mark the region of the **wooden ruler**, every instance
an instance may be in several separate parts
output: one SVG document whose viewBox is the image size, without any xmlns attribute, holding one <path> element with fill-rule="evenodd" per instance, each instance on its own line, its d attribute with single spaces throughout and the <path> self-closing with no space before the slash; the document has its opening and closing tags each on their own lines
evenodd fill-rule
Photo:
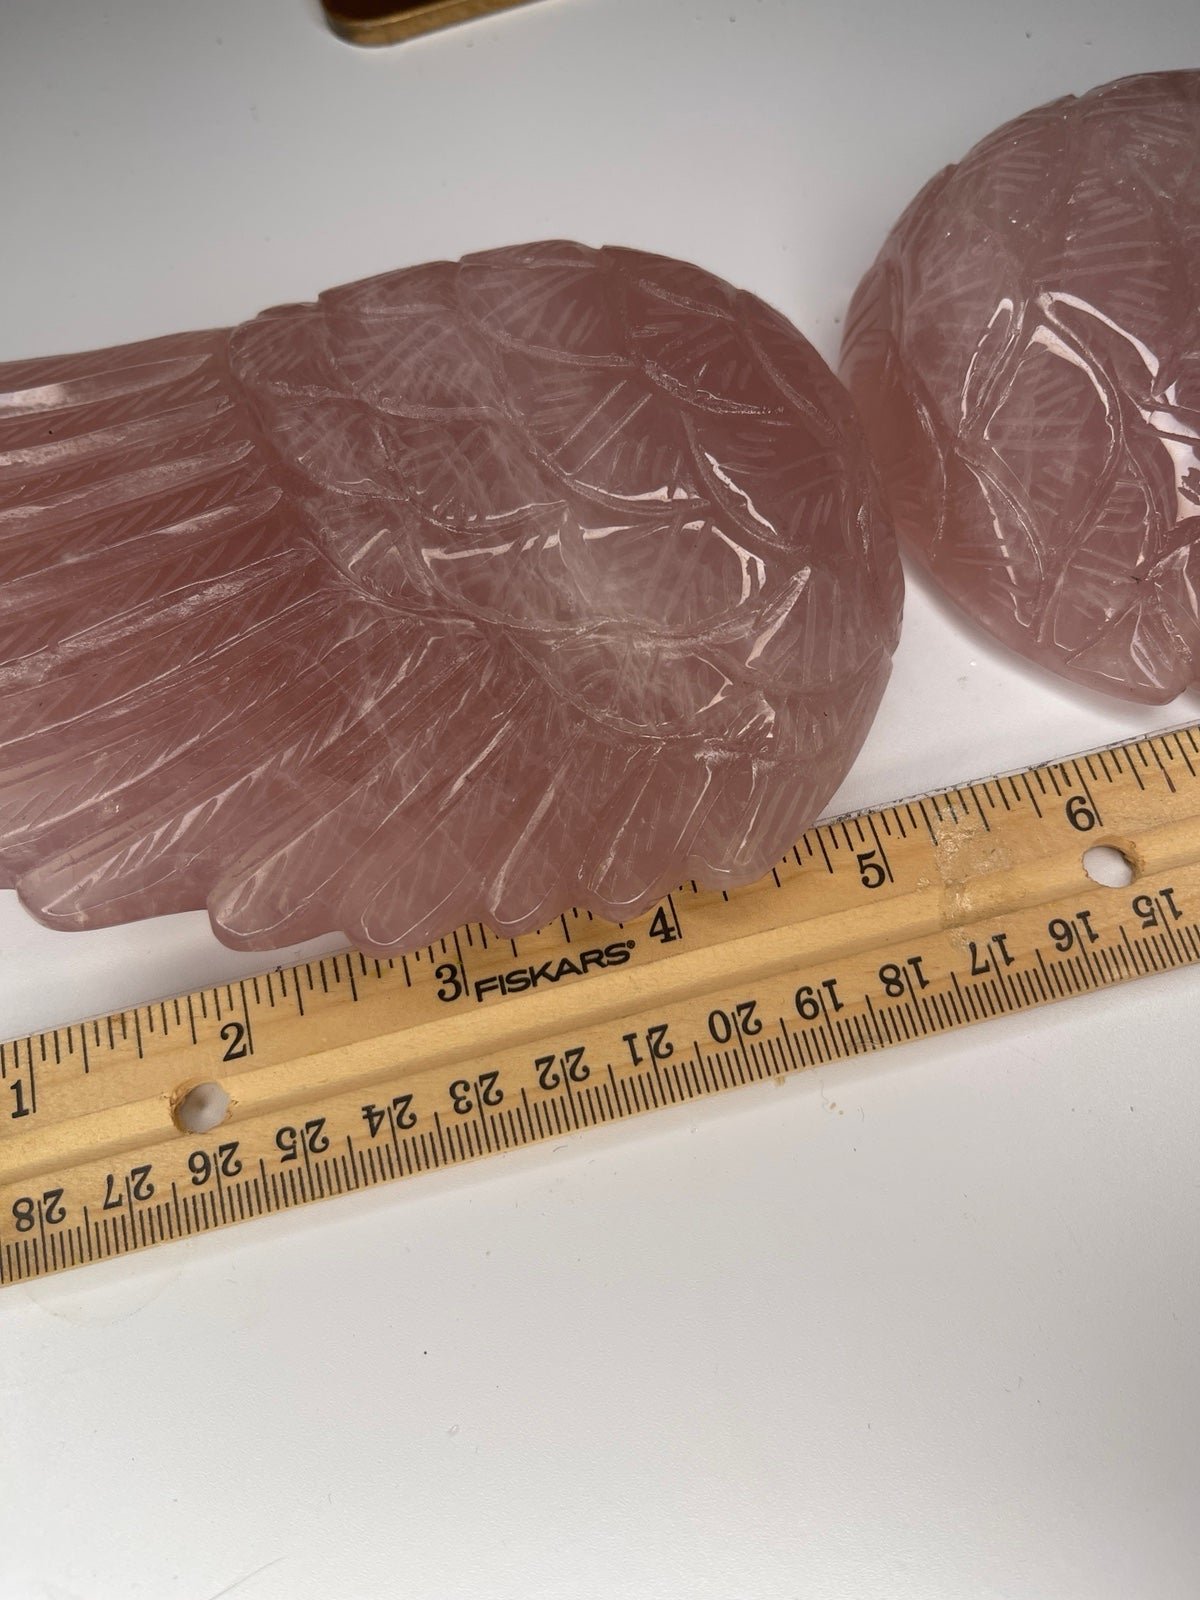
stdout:
<svg viewBox="0 0 1200 1600">
<path fill-rule="evenodd" d="M 824 824 L 808 832 L 765 881 L 731 895 L 682 888 L 636 924 L 612 927 L 576 910 L 531 936 L 509 941 L 475 924 L 402 959 L 339 954 L 0 1045 L 0 1282 L 11 1283 L 583 1129 L 1200 961 L 1200 724 Z M 1119 849 L 1135 875 L 1124 888 L 1089 878 L 1083 855 L 1100 842 Z M 199 1100 L 219 1101 L 230 1096 L 225 1119 L 205 1134 L 179 1127 Z"/>
</svg>

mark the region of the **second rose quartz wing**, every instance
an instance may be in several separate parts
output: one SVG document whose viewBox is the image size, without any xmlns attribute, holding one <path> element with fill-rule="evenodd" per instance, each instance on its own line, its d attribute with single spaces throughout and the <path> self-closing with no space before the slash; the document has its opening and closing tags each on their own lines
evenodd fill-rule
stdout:
<svg viewBox="0 0 1200 1600">
<path fill-rule="evenodd" d="M 1127 79 L 1035 110 L 996 131 L 926 187 L 901 218 L 856 294 L 847 325 L 843 367 L 880 463 L 899 531 L 946 591 L 999 638 L 1041 664 L 1092 688 L 1149 701 L 1169 700 L 1200 675 L 1200 75 L 1185 71 Z"/>
<path fill-rule="evenodd" d="M 633 915 L 683 878 L 728 887 L 763 873 L 823 805 L 858 750 L 885 683 L 900 616 L 900 572 L 856 423 L 844 394 L 800 335 L 761 303 L 697 269 L 651 256 L 557 243 L 515 249 L 388 274 L 221 331 L 0 368 L 0 870 L 37 916 L 60 928 L 92 926 L 204 905 L 228 943 L 263 949 L 335 929 L 380 952 L 418 945 L 469 919 L 515 933 L 577 904 L 613 918 Z"/>
</svg>

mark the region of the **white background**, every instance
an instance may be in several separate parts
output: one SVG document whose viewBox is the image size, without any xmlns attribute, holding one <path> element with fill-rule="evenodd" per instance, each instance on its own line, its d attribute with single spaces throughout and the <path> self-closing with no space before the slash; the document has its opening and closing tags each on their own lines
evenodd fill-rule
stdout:
<svg viewBox="0 0 1200 1600">
<path fill-rule="evenodd" d="M 1200 1594 L 1196 976 L 1186 972 L 802 1078 L 0 1295 L 0 1596 L 50 1600 L 561 1597 L 1185 1600 Z M 1134 70 L 1200 64 L 1197 0 L 842 0 L 556 0 L 377 55 L 336 44 L 302 0 L 0 0 L 0 357 L 69 350 L 233 319 L 387 267 L 548 234 L 639 245 L 695 259 L 778 304 L 832 358 L 849 293 L 900 207 L 930 172 L 1025 106 Z M 1160 711 L 1091 699 L 998 655 L 913 584 L 892 688 L 839 807 L 874 803 L 1196 716 L 1194 699 Z M 0 1035 L 11 1035 L 269 964 L 222 950 L 199 915 L 95 935 L 48 934 L 0 893 Z"/>
</svg>

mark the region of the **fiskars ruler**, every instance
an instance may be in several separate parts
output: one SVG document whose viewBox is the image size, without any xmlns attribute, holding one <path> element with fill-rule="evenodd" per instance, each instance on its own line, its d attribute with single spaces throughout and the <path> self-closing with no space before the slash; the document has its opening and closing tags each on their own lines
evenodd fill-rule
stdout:
<svg viewBox="0 0 1200 1600">
<path fill-rule="evenodd" d="M 1200 726 L 1192 726 L 822 824 L 808 832 L 763 882 L 729 895 L 684 886 L 636 923 L 612 927 L 578 911 L 515 941 L 474 924 L 402 959 L 342 953 L 0 1045 L 0 1283 L 11 1283 L 573 1132 L 1200 961 Z M 1100 843 L 1121 853 L 1133 881 L 1112 887 L 1090 877 L 1084 855 Z M 220 1123 L 196 1133 L 195 1108 L 222 1111 Z"/>
</svg>

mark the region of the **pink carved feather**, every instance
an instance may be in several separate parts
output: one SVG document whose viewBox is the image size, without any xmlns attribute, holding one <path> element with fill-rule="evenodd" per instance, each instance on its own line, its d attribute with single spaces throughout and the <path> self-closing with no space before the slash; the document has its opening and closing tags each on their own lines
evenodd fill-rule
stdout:
<svg viewBox="0 0 1200 1600">
<path fill-rule="evenodd" d="M 946 592 L 993 634 L 1033 660 L 1091 688 L 1150 702 L 1169 700 L 1200 678 L 1200 71 L 1132 77 L 1031 111 L 986 137 L 957 165 L 934 178 L 900 218 L 854 298 L 842 365 L 877 453 L 898 529 Z"/>
<path fill-rule="evenodd" d="M 630 251 L 549 242 L 386 274 L 221 330 L 0 367 L 0 880 L 51 926 L 83 928 L 207 905 L 219 936 L 238 947 L 268 948 L 333 930 L 377 952 L 416 946 L 469 919 L 516 933 L 577 904 L 614 919 L 634 915 L 683 878 L 728 887 L 761 875 L 812 819 L 842 778 L 874 715 L 898 635 L 900 569 L 855 418 L 843 392 L 799 333 L 765 305 L 691 266 Z"/>
</svg>

